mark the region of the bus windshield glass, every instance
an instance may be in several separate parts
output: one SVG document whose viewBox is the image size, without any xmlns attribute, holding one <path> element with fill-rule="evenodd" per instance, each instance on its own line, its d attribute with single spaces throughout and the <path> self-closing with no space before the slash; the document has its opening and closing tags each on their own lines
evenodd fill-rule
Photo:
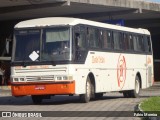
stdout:
<svg viewBox="0 0 160 120">
<path fill-rule="evenodd" d="M 15 50 L 13 56 L 13 62 L 32 62 L 55 61 L 59 61 L 70 60 L 70 31 L 69 27 L 55 27 L 51 28 L 48 28 L 28 30 L 16 30 L 15 33 Z"/>
<path fill-rule="evenodd" d="M 41 35 L 40 30 L 19 30 L 15 32 L 15 41 L 16 47 L 15 45 L 16 49 L 15 47 L 14 61 L 32 61 L 32 59 L 30 58 L 32 54 L 33 51 L 36 51 L 34 52 L 36 56 L 37 53 L 37 59 L 35 57 L 34 62 L 35 60 L 39 60 L 40 44 L 40 37 Z"/>
<path fill-rule="evenodd" d="M 42 53 L 41 60 L 44 61 L 52 61 L 69 60 L 70 58 L 70 33 L 69 28 L 65 28 L 62 27 L 58 28 L 50 28 L 44 29 L 43 39 L 42 46 Z"/>
</svg>

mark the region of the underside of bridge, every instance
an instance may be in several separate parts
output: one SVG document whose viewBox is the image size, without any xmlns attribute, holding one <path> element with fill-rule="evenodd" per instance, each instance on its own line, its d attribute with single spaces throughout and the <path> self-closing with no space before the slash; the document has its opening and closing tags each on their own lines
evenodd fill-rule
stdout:
<svg viewBox="0 0 160 120">
<path fill-rule="evenodd" d="M 159 62 L 160 58 L 160 54 L 159 53 L 160 49 L 159 44 L 160 46 L 160 4 L 156 3 L 151 3 L 142 1 L 134 0 L 81 0 L 1 0 L 0 9 L 0 56 L 4 55 L 5 44 L 6 38 L 12 38 L 14 25 L 20 21 L 28 19 L 43 17 L 53 17 L 57 16 L 74 17 L 88 19 L 97 21 L 112 20 L 123 19 L 125 23 L 125 26 L 137 28 L 144 28 L 148 29 L 151 33 L 152 34 L 153 48 L 155 64 L 155 80 L 160 80 L 160 66 Z M 6 55 L 10 56 L 10 54 Z"/>
</svg>

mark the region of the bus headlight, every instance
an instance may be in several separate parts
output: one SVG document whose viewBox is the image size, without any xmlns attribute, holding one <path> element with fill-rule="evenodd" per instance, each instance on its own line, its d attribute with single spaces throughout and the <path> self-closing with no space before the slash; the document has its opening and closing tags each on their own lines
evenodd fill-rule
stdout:
<svg viewBox="0 0 160 120">
<path fill-rule="evenodd" d="M 63 80 L 73 80 L 73 76 L 63 76 Z"/>
<path fill-rule="evenodd" d="M 67 76 L 63 76 L 63 80 L 68 80 L 68 77 Z"/>
<path fill-rule="evenodd" d="M 63 77 L 59 76 L 58 75 L 57 80 L 62 80 L 62 78 Z"/>
<path fill-rule="evenodd" d="M 21 77 L 17 78 L 13 78 L 13 82 L 25 82 L 25 78 L 24 77 Z"/>
<path fill-rule="evenodd" d="M 24 82 L 26 80 L 23 78 L 19 78 L 20 83 L 21 82 Z"/>
<path fill-rule="evenodd" d="M 71 76 L 56 76 L 56 78 L 55 76 L 56 80 L 73 80 L 73 77 Z"/>
</svg>

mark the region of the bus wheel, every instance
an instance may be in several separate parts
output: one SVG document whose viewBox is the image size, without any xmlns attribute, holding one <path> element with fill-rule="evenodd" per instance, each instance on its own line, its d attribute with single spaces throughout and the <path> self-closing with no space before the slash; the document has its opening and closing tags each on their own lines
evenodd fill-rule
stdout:
<svg viewBox="0 0 160 120">
<path fill-rule="evenodd" d="M 88 103 L 90 101 L 91 97 L 91 82 L 88 76 L 86 83 L 86 88 L 85 92 L 86 90 L 85 94 L 81 94 L 80 97 L 81 102 L 86 103 Z"/>
<path fill-rule="evenodd" d="M 135 89 L 131 91 L 131 95 L 133 95 L 130 97 L 137 98 L 139 97 L 140 89 L 140 81 L 138 76 L 136 76 L 135 83 Z"/>
<path fill-rule="evenodd" d="M 103 93 L 95 93 L 95 98 L 98 99 L 102 99 L 103 95 Z"/>
<path fill-rule="evenodd" d="M 42 96 L 36 95 L 32 95 L 31 97 L 34 104 L 40 104 L 42 102 L 43 98 Z"/>
</svg>

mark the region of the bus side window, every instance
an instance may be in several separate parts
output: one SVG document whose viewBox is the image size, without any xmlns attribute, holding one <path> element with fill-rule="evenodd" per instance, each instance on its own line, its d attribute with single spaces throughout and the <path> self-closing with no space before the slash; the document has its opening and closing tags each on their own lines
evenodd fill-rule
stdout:
<svg viewBox="0 0 160 120">
<path fill-rule="evenodd" d="M 88 37 L 89 41 L 89 46 L 92 48 L 99 48 L 100 46 L 100 34 L 99 29 L 91 28 L 90 27 L 88 31 L 89 33 L 88 32 L 89 36 L 88 35 L 89 39 Z"/>
<path fill-rule="evenodd" d="M 121 50 L 122 48 L 122 43 L 121 42 L 122 36 L 120 32 L 114 31 L 113 34 L 114 48 L 116 50 Z"/>
<path fill-rule="evenodd" d="M 148 35 L 147 39 L 148 45 L 148 52 L 151 52 L 151 39 Z"/>
<path fill-rule="evenodd" d="M 145 36 L 144 44 L 145 52 L 151 52 L 151 48 L 150 37 L 149 36 Z"/>
<path fill-rule="evenodd" d="M 124 43 L 124 50 L 128 50 L 128 43 L 129 39 L 128 41 L 128 35 L 124 33 L 123 35 Z"/>
<path fill-rule="evenodd" d="M 85 47 L 85 34 L 83 33 L 75 33 L 75 44 L 77 49 L 84 49 Z"/>
<path fill-rule="evenodd" d="M 86 28 L 82 27 L 79 27 L 79 30 L 75 31 L 75 36 L 74 34 L 75 38 L 75 43 L 76 49 L 81 50 L 85 49 L 86 45 L 86 43 L 85 38 L 86 40 L 85 35 L 85 30 L 84 29 Z"/>
<path fill-rule="evenodd" d="M 75 61 L 81 62 L 79 61 L 84 61 L 86 54 L 86 50 L 87 46 L 86 42 L 87 44 L 86 40 L 87 36 L 86 38 L 86 27 L 85 26 L 81 26 L 77 25 L 74 30 L 74 36 L 75 50 Z"/>
<path fill-rule="evenodd" d="M 133 50 L 133 36 L 131 35 L 129 35 L 129 50 Z"/>
<path fill-rule="evenodd" d="M 132 47 L 134 46 L 133 43 L 133 37 L 130 33 L 130 35 L 125 33 L 123 34 L 124 44 L 124 49 L 127 50 L 131 51 L 135 48 Z"/>
<path fill-rule="evenodd" d="M 143 36 L 139 36 L 139 49 L 141 52 L 144 51 L 144 37 Z"/>
<path fill-rule="evenodd" d="M 133 37 L 133 43 L 134 51 L 139 51 L 138 48 L 138 38 L 135 34 Z"/>
<path fill-rule="evenodd" d="M 134 36 L 133 40 L 134 42 L 134 50 L 138 52 L 143 52 L 144 50 L 144 40 L 143 36 Z"/>
<path fill-rule="evenodd" d="M 104 49 L 111 49 L 111 45 L 112 47 L 111 42 L 111 32 L 106 30 L 104 30 L 102 36 L 102 38 L 103 42 L 101 43 L 103 43 L 102 46 Z"/>
<path fill-rule="evenodd" d="M 119 35 L 119 39 L 120 49 L 123 49 L 124 42 L 123 39 L 123 33 L 120 32 Z"/>
</svg>

